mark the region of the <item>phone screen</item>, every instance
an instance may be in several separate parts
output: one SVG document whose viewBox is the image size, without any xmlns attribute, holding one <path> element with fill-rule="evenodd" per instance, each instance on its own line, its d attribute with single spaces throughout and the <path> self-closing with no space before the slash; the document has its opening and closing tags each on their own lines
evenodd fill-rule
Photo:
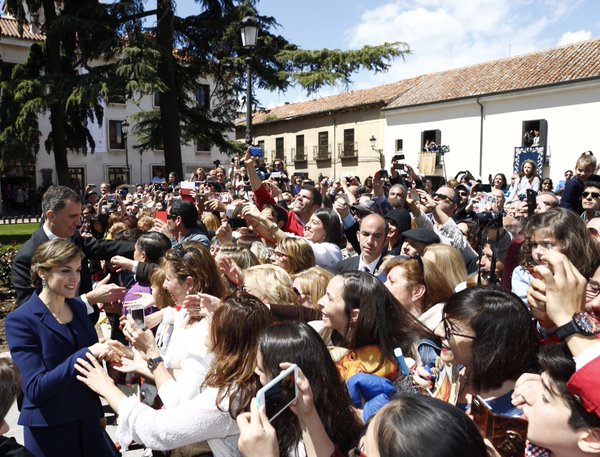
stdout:
<svg viewBox="0 0 600 457">
<path fill-rule="evenodd" d="M 258 392 L 257 397 L 259 407 L 264 404 L 266 410 L 266 414 L 269 420 L 274 419 L 283 411 L 295 400 L 297 395 L 296 380 L 296 366 L 294 365 L 266 385 Z"/>
</svg>

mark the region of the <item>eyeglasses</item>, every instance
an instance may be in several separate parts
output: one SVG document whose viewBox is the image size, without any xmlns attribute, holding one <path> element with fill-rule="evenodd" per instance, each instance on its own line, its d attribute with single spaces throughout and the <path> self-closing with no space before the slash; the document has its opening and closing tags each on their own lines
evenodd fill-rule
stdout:
<svg viewBox="0 0 600 457">
<path fill-rule="evenodd" d="M 438 193 L 434 193 L 433 195 L 433 199 L 442 199 L 456 204 L 457 202 L 452 198 L 443 194 Z"/>
<path fill-rule="evenodd" d="M 176 220 L 178 216 L 176 215 L 171 214 L 167 214 L 166 219 L 169 220 Z"/>
<path fill-rule="evenodd" d="M 593 199 L 597 199 L 600 197 L 600 193 L 598 192 L 590 192 L 586 191 L 582 193 L 582 198 L 588 198 L 590 195 Z"/>
<path fill-rule="evenodd" d="M 463 196 L 467 196 L 470 194 L 466 191 L 459 191 L 459 195 Z"/>
<path fill-rule="evenodd" d="M 585 293 L 586 295 L 586 300 L 591 300 L 595 299 L 599 294 L 600 296 L 600 284 L 594 280 L 593 279 L 589 279 L 587 284 Z"/>
<path fill-rule="evenodd" d="M 444 329 L 445 339 L 448 341 L 452 335 L 457 336 L 458 336 L 470 339 L 475 339 L 475 336 L 458 333 L 451 328 L 446 316 L 445 312 L 442 319 L 442 321 Z"/>
<path fill-rule="evenodd" d="M 282 257 L 287 259 L 288 255 L 282 252 L 277 250 L 273 250 L 271 254 L 271 255 L 280 258 Z"/>
<path fill-rule="evenodd" d="M 588 227 L 588 230 L 592 238 L 598 238 L 598 237 L 600 234 L 598 230 L 592 227 Z"/>
</svg>

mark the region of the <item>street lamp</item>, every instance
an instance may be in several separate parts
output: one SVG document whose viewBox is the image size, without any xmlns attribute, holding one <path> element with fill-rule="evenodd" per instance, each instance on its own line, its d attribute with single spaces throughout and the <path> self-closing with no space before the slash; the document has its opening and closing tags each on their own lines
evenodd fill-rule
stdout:
<svg viewBox="0 0 600 457">
<path fill-rule="evenodd" d="M 124 145 L 125 149 L 126 171 L 127 180 L 126 184 L 130 184 L 130 177 L 128 152 L 128 148 L 127 144 L 129 127 L 129 123 L 125 120 L 124 122 L 123 120 L 121 127 L 123 138 Z"/>
<path fill-rule="evenodd" d="M 376 137 L 373 134 L 370 139 L 369 139 L 371 147 L 372 150 L 378 152 L 379 156 L 380 165 L 382 169 L 384 168 L 385 164 L 385 159 L 383 153 L 383 149 L 376 149 L 377 141 Z"/>
<path fill-rule="evenodd" d="M 258 24 L 255 18 L 251 16 L 246 16 L 241 20 L 240 30 L 242 42 L 242 46 L 246 49 L 251 50 L 256 46 L 258 31 Z M 246 113 L 247 117 L 246 122 L 246 135 L 245 139 L 248 146 L 252 145 L 252 82 L 251 63 L 252 59 L 249 55 L 245 60 L 247 65 L 247 84 L 246 107 Z"/>
</svg>

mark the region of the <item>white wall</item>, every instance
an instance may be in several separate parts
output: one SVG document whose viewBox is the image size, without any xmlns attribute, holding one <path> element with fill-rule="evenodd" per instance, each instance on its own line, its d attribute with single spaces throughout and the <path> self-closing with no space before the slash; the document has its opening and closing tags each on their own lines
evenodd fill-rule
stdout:
<svg viewBox="0 0 600 457">
<path fill-rule="evenodd" d="M 522 121 L 545 119 L 548 125 L 547 140 L 549 163 L 545 170 L 545 176 L 550 176 L 555 184 L 562 179 L 565 169 L 573 169 L 577 158 L 583 151 L 592 150 L 600 160 L 600 149 L 597 137 L 597 124 L 600 117 L 600 81 L 562 86 L 479 98 L 484 107 L 482 178 L 486 183 L 488 175 L 502 172 L 509 176 L 512 171 L 514 148 L 521 145 Z M 480 165 L 480 108 L 475 99 L 463 101 L 385 111 L 385 153 L 388 161 L 394 153 L 395 140 L 402 138 L 404 142 L 404 152 L 409 163 L 417 165 L 422 131 L 439 129 L 442 133 L 442 144 L 449 145 L 452 151 L 446 156 L 447 174 L 451 178 L 460 170 L 468 169 L 477 176 Z"/>
</svg>

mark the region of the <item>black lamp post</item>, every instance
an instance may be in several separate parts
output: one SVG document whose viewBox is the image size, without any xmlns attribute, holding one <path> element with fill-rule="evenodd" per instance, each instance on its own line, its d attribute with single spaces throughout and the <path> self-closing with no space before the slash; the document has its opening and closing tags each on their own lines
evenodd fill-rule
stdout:
<svg viewBox="0 0 600 457">
<path fill-rule="evenodd" d="M 242 44 L 245 49 L 252 50 L 256 45 L 258 30 L 258 24 L 255 18 L 251 16 L 245 16 L 241 22 L 240 29 Z M 246 107 L 246 113 L 247 117 L 246 124 L 246 135 L 245 139 L 248 146 L 252 145 L 252 82 L 251 63 L 252 59 L 249 55 L 246 59 L 247 69 L 247 84 Z"/>
<path fill-rule="evenodd" d="M 372 150 L 373 150 L 379 153 L 380 166 L 383 169 L 385 165 L 385 159 L 383 153 L 383 149 L 378 149 L 376 148 L 377 144 L 377 140 L 375 136 L 373 134 L 370 139 L 369 139 Z"/>
<path fill-rule="evenodd" d="M 129 167 L 128 148 L 127 144 L 129 127 L 129 123 L 125 120 L 122 124 L 121 127 L 123 138 L 124 145 L 125 149 L 126 173 L 127 180 L 126 184 L 130 184 L 130 172 Z"/>
</svg>

